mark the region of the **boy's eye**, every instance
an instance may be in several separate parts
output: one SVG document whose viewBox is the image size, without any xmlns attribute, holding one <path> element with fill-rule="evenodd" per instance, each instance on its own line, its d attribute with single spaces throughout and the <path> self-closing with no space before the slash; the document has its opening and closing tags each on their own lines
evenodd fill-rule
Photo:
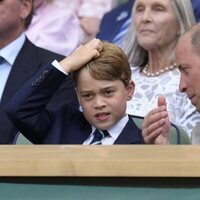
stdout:
<svg viewBox="0 0 200 200">
<path fill-rule="evenodd" d="M 107 92 L 106 90 L 104 94 L 107 96 L 111 96 L 114 92 L 115 91 L 108 90 Z"/>
<path fill-rule="evenodd" d="M 80 96 L 83 96 L 81 97 L 87 100 L 91 99 L 92 97 L 92 95 L 90 94 L 84 94 Z"/>
</svg>

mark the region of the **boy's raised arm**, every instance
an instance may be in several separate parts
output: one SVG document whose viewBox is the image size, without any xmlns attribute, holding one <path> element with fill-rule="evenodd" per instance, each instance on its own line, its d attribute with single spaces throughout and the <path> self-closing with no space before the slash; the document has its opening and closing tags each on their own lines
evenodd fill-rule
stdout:
<svg viewBox="0 0 200 200">
<path fill-rule="evenodd" d="M 84 65 L 88 63 L 91 59 L 99 57 L 101 52 L 103 48 L 103 43 L 98 39 L 95 38 L 91 40 L 91 41 L 84 45 L 82 45 L 73 52 L 72 54 L 61 61 L 60 60 L 60 64 L 66 73 L 72 72 L 77 70 L 83 66 Z"/>
</svg>

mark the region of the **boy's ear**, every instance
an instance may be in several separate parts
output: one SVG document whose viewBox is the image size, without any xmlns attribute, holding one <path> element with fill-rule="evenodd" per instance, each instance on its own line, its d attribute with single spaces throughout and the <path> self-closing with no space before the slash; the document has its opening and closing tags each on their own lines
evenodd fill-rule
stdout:
<svg viewBox="0 0 200 200">
<path fill-rule="evenodd" d="M 127 87 L 127 93 L 128 91 L 127 96 L 127 101 L 131 100 L 134 93 L 135 88 L 135 84 L 133 80 L 132 79 L 129 83 L 129 85 Z"/>
</svg>

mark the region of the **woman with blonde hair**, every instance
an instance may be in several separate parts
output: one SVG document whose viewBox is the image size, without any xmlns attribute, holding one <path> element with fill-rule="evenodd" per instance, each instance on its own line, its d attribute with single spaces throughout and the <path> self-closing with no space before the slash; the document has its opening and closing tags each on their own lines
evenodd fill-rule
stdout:
<svg viewBox="0 0 200 200">
<path fill-rule="evenodd" d="M 191 132 L 197 121 L 200 121 L 200 114 L 196 112 L 195 108 L 185 94 L 179 92 L 179 86 L 180 74 L 176 64 L 175 53 L 175 47 L 180 35 L 186 31 L 190 27 L 196 23 L 192 7 L 191 2 L 187 0 L 136 0 L 133 7 L 132 16 L 133 19 L 123 45 L 123 49 L 124 49 L 132 66 L 132 78 L 135 82 L 136 86 L 135 92 L 132 101 L 129 101 L 127 111 L 128 113 L 141 116 L 147 115 L 153 108 L 157 107 L 157 102 L 158 96 L 162 95 L 166 98 L 168 113 L 169 113 L 170 121 L 177 125 L 182 127 L 190 137 Z"/>
</svg>

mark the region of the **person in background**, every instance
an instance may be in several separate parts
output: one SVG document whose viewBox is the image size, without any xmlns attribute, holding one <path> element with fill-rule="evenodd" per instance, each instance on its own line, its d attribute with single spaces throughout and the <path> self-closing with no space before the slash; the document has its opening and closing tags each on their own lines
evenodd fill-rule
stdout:
<svg viewBox="0 0 200 200">
<path fill-rule="evenodd" d="M 128 102 L 127 113 L 145 117 L 153 108 L 157 107 L 157 100 L 159 95 L 164 95 L 166 99 L 167 107 L 170 117 L 171 122 L 183 128 L 190 137 L 192 129 L 200 119 L 200 115 L 191 103 L 186 94 L 181 93 L 179 90 L 180 73 L 177 66 L 175 58 L 175 47 L 180 35 L 186 31 L 190 27 L 196 23 L 192 7 L 191 2 L 187 0 L 136 0 L 133 9 L 133 17 L 131 25 L 124 43 L 123 48 L 132 66 L 132 76 L 134 79 L 136 86 L 134 95 L 131 101 Z"/>
<path fill-rule="evenodd" d="M 116 4 L 117 3 L 113 0 L 77 0 L 73 1 L 67 0 L 68 2 L 68 6 L 70 6 L 75 10 L 78 17 L 79 18 L 81 27 L 84 33 L 84 43 L 88 42 L 89 41 L 96 36 L 96 35 L 99 31 L 99 28 L 101 20 L 105 13 L 106 13 L 112 9 Z"/>
<path fill-rule="evenodd" d="M 193 8 L 195 16 L 197 22 L 200 22 L 200 1 L 198 0 L 191 0 L 191 1 Z"/>
<path fill-rule="evenodd" d="M 34 0 L 35 13 L 33 19 L 29 27 L 26 32 L 27 37 L 35 44 L 39 46 L 60 54 L 67 56 L 71 54 L 80 44 L 84 43 L 89 40 L 95 36 L 99 29 L 99 24 L 102 17 L 105 12 L 109 11 L 112 7 L 111 0 L 48 0 Z"/>
<path fill-rule="evenodd" d="M 63 55 L 67 56 L 80 45 L 83 41 L 83 36 L 82 31 L 79 20 L 75 13 L 71 10 L 66 8 L 68 6 L 63 2 L 67 0 L 60 2 L 57 0 L 34 0 L 34 13 L 32 21 L 26 32 L 27 38 L 35 44 L 41 47 Z"/>
<path fill-rule="evenodd" d="M 50 62 L 56 59 L 61 60 L 63 56 L 54 53 L 38 47 L 31 43 L 26 37 L 24 32 L 29 25 L 31 21 L 33 12 L 33 4 L 32 0 L 7 0 L 3 1 L 0 1 L 0 70 L 0 124 L 1 122 L 0 131 L 0 144 L 12 144 L 14 141 L 18 132 L 17 128 L 16 128 L 8 118 L 4 111 L 4 108 L 13 95 L 30 77 L 45 65 Z M 47 105 L 49 109 L 54 109 L 66 103 L 78 108 L 78 103 L 74 87 L 74 84 L 70 75 L 63 83 L 62 85 L 51 99 Z M 37 82 L 44 79 L 46 72 L 38 78 Z"/>
<path fill-rule="evenodd" d="M 103 43 L 97 39 L 93 39 L 88 43 L 80 47 L 73 53 L 59 63 L 55 62 L 46 66 L 43 70 L 47 71 L 45 81 L 42 80 L 33 86 L 33 82 L 44 73 L 43 71 L 38 73 L 19 90 L 7 106 L 6 111 L 9 117 L 22 133 L 32 142 L 36 144 L 82 144 L 86 145 L 93 144 L 143 144 L 144 140 L 140 130 L 133 121 L 132 116 L 126 114 L 126 107 L 127 101 L 131 99 L 134 91 L 134 83 L 131 79 L 131 70 L 126 56 L 120 48 L 110 43 Z M 84 112 L 82 112 L 67 105 L 60 109 L 53 112 L 45 108 L 49 101 L 49 97 L 54 93 L 63 81 L 72 72 L 75 81 L 78 98 Z M 168 144 L 168 135 L 161 135 L 158 142 L 156 139 L 154 143 L 163 144 Z M 41 102 L 36 100 L 41 98 Z"/>
<path fill-rule="evenodd" d="M 117 6 L 117 7 L 106 13 L 103 17 L 100 25 L 100 29 L 96 37 L 104 41 L 106 41 L 111 42 L 120 46 L 122 45 L 124 38 L 128 30 L 128 28 L 131 23 L 132 19 L 131 15 L 132 11 L 132 7 L 135 1 L 136 0 L 127 0 L 126 2 Z M 198 0 L 191 0 L 196 20 L 199 22 L 200 20 L 200 1 Z"/>
<path fill-rule="evenodd" d="M 122 44 L 125 34 L 126 36 L 127 31 L 132 19 L 131 18 L 133 3 L 134 5 L 135 0 L 128 0 L 128 1 L 118 6 L 105 14 L 102 19 L 100 24 L 100 28 L 98 33 L 96 37 L 104 41 L 106 41 L 110 42 L 119 46 Z"/>
</svg>

